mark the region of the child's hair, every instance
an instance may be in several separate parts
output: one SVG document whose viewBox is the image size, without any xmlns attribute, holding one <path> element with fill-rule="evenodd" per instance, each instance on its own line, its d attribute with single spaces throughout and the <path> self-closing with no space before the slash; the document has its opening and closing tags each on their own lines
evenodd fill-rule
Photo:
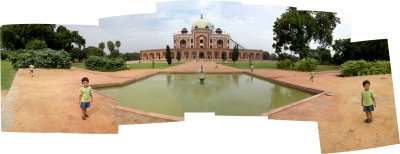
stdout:
<svg viewBox="0 0 400 154">
<path fill-rule="evenodd" d="M 371 83 L 367 80 L 363 81 L 363 86 L 367 85 L 365 84 L 369 84 Z"/>
<path fill-rule="evenodd" d="M 81 80 L 82 83 L 85 81 L 89 82 L 89 79 L 87 77 L 83 77 Z"/>
</svg>

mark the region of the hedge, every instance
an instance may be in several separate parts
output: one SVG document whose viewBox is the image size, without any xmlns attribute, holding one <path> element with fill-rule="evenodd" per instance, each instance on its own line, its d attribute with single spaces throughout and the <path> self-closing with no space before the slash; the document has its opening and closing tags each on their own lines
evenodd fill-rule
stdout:
<svg viewBox="0 0 400 154">
<path fill-rule="evenodd" d="M 316 69 L 318 65 L 319 61 L 313 58 L 306 58 L 308 59 L 303 59 L 297 62 L 295 66 L 295 69 L 301 71 L 311 71 Z"/>
<path fill-rule="evenodd" d="M 48 49 L 34 50 L 20 50 L 12 52 L 9 54 L 9 58 L 14 68 L 27 68 L 32 64 L 37 68 L 51 68 L 64 69 L 68 69 L 71 67 L 70 56 L 67 52 L 63 51 L 59 51 L 50 49 L 46 48 Z"/>
<path fill-rule="evenodd" d="M 84 64 L 87 69 L 92 70 L 105 72 L 108 71 L 118 71 L 122 70 L 127 69 L 127 67 L 124 60 L 121 58 L 111 58 L 105 57 L 91 56 L 85 60 Z"/>
<path fill-rule="evenodd" d="M 351 76 L 374 75 L 372 74 L 390 74 L 391 72 L 391 70 L 390 61 L 382 61 L 368 62 L 364 60 L 356 60 L 358 61 L 353 60 L 349 60 L 341 65 L 340 66 L 341 75 L 346 77 Z"/>
<path fill-rule="evenodd" d="M 277 68 L 280 69 L 289 69 L 287 70 L 293 69 L 294 65 L 293 61 L 292 61 L 289 59 L 285 59 L 283 60 L 279 60 L 277 63 Z"/>
<path fill-rule="evenodd" d="M 277 68 L 280 69 L 292 70 L 305 71 L 311 71 L 316 69 L 318 65 L 319 62 L 315 59 L 311 58 L 306 58 L 308 59 L 303 59 L 295 63 L 291 60 L 289 59 L 279 60 L 277 63 Z"/>
</svg>

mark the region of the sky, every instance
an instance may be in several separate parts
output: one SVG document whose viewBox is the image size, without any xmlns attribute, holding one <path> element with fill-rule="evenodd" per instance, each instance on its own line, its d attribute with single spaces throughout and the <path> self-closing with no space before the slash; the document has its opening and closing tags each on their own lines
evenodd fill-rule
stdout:
<svg viewBox="0 0 400 154">
<path fill-rule="evenodd" d="M 288 6 L 257 5 L 243 4 L 239 2 L 215 1 L 171 1 L 167 2 L 158 2 L 156 5 L 156 13 L 146 14 L 133 14 L 118 16 L 99 18 L 99 26 L 77 25 L 64 25 L 71 30 L 77 30 L 86 40 L 86 46 L 93 46 L 98 47 L 99 42 L 106 42 L 110 40 L 114 42 L 118 40 L 121 42 L 120 53 L 133 52 L 138 52 L 141 50 L 165 48 L 166 45 L 173 46 L 173 34 L 180 32 L 184 26 L 190 31 L 193 22 L 200 19 L 200 14 L 203 14 L 203 18 L 215 25 L 215 28 L 219 27 L 225 32 L 230 34 L 231 38 L 247 49 L 259 49 L 272 53 L 273 35 L 273 24 L 280 15 L 285 12 Z M 341 19 L 341 24 L 338 24 L 333 34 L 334 39 L 349 38 L 351 35 L 351 16 L 343 12 L 337 12 L 337 16 Z M 311 48 L 316 48 L 315 44 L 311 42 Z M 110 53 L 107 49 L 105 53 Z"/>
</svg>

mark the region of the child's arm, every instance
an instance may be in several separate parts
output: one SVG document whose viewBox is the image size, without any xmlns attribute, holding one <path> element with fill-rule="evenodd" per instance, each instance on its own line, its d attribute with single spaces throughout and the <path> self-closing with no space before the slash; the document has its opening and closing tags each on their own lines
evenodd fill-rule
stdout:
<svg viewBox="0 0 400 154">
<path fill-rule="evenodd" d="M 90 93 L 91 101 L 89 102 L 93 103 L 93 96 L 92 92 L 93 94 L 92 90 Z"/>
<path fill-rule="evenodd" d="M 363 97 L 361 93 L 361 106 L 363 106 Z"/>
<path fill-rule="evenodd" d="M 376 109 L 376 101 L 374 96 L 372 96 L 373 104 Z"/>
<path fill-rule="evenodd" d="M 79 95 L 78 105 L 79 104 L 81 103 L 81 97 L 83 96 Z"/>
</svg>

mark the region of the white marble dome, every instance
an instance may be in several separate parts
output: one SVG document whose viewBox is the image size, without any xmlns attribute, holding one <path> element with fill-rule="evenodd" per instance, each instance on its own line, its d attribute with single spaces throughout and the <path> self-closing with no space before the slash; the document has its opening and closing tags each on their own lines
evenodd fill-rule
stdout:
<svg viewBox="0 0 400 154">
<path fill-rule="evenodd" d="M 211 29 L 212 28 L 212 24 L 208 21 L 204 19 L 203 18 L 201 14 L 201 19 L 199 19 L 193 22 L 192 26 L 192 30 L 193 29 L 197 28 L 195 27 L 200 28 L 207 28 Z"/>
</svg>

